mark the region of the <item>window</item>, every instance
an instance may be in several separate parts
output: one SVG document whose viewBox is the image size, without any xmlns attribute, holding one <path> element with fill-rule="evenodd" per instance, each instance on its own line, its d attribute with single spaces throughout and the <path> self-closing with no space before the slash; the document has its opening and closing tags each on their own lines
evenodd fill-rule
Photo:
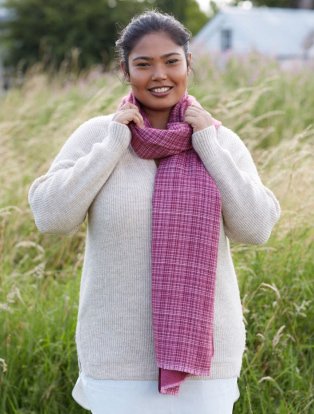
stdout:
<svg viewBox="0 0 314 414">
<path fill-rule="evenodd" d="M 222 29 L 221 32 L 221 51 L 226 51 L 232 48 L 232 30 L 230 29 Z"/>
</svg>

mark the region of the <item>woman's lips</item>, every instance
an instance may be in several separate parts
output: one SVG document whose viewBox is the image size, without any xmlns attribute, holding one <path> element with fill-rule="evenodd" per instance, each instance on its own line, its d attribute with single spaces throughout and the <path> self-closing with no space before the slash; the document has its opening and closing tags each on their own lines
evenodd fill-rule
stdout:
<svg viewBox="0 0 314 414">
<path fill-rule="evenodd" d="M 150 88 L 149 90 L 152 95 L 159 97 L 167 96 L 172 89 L 172 87 L 168 86 L 164 86 L 166 87 L 158 87 Z"/>
</svg>

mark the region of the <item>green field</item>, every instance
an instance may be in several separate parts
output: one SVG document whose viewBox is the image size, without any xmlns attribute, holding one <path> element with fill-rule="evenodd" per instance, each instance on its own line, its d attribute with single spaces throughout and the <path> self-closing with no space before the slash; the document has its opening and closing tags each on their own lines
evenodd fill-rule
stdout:
<svg viewBox="0 0 314 414">
<path fill-rule="evenodd" d="M 256 246 L 231 244 L 240 287 L 247 333 L 247 345 L 239 384 L 241 396 L 235 407 L 235 414 L 255 413 L 306 414 L 314 413 L 314 335 L 313 242 L 314 202 L 313 198 L 314 86 L 313 67 L 283 71 L 275 63 L 254 56 L 242 61 L 231 60 L 223 70 L 205 59 L 195 67 L 190 83 L 190 90 L 213 115 L 239 134 L 251 151 L 263 181 L 277 196 L 282 206 L 282 216 L 267 244 Z M 74 337 L 84 245 L 84 225 L 76 235 L 69 237 L 38 234 L 27 201 L 28 188 L 33 180 L 46 171 L 62 144 L 77 126 L 92 116 L 113 112 L 129 87 L 122 83 L 118 74 L 104 74 L 96 69 L 78 76 L 64 72 L 52 78 L 33 69 L 23 86 L 13 89 L 0 99 L 0 259 L 0 414 L 70 414 L 86 412 L 72 400 L 71 391 L 77 376 L 77 364 Z"/>
</svg>

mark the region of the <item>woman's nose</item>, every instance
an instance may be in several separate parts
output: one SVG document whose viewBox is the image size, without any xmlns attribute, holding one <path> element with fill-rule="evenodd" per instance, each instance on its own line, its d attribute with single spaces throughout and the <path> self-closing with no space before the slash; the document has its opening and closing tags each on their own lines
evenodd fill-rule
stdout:
<svg viewBox="0 0 314 414">
<path fill-rule="evenodd" d="M 152 80 L 163 80 L 167 78 L 167 76 L 166 72 L 164 68 L 160 66 L 156 66 L 154 69 L 152 76 Z"/>
</svg>

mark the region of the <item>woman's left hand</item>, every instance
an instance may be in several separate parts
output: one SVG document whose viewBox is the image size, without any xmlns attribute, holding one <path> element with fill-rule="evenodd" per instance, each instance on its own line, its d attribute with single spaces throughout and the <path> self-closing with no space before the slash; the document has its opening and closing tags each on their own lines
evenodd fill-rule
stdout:
<svg viewBox="0 0 314 414">
<path fill-rule="evenodd" d="M 204 129 L 212 125 L 213 125 L 212 117 L 211 114 L 206 111 L 203 107 L 199 106 L 197 106 L 193 104 L 188 107 L 185 112 L 185 116 L 184 120 L 192 126 L 193 130 L 193 132 L 196 132 Z"/>
</svg>

